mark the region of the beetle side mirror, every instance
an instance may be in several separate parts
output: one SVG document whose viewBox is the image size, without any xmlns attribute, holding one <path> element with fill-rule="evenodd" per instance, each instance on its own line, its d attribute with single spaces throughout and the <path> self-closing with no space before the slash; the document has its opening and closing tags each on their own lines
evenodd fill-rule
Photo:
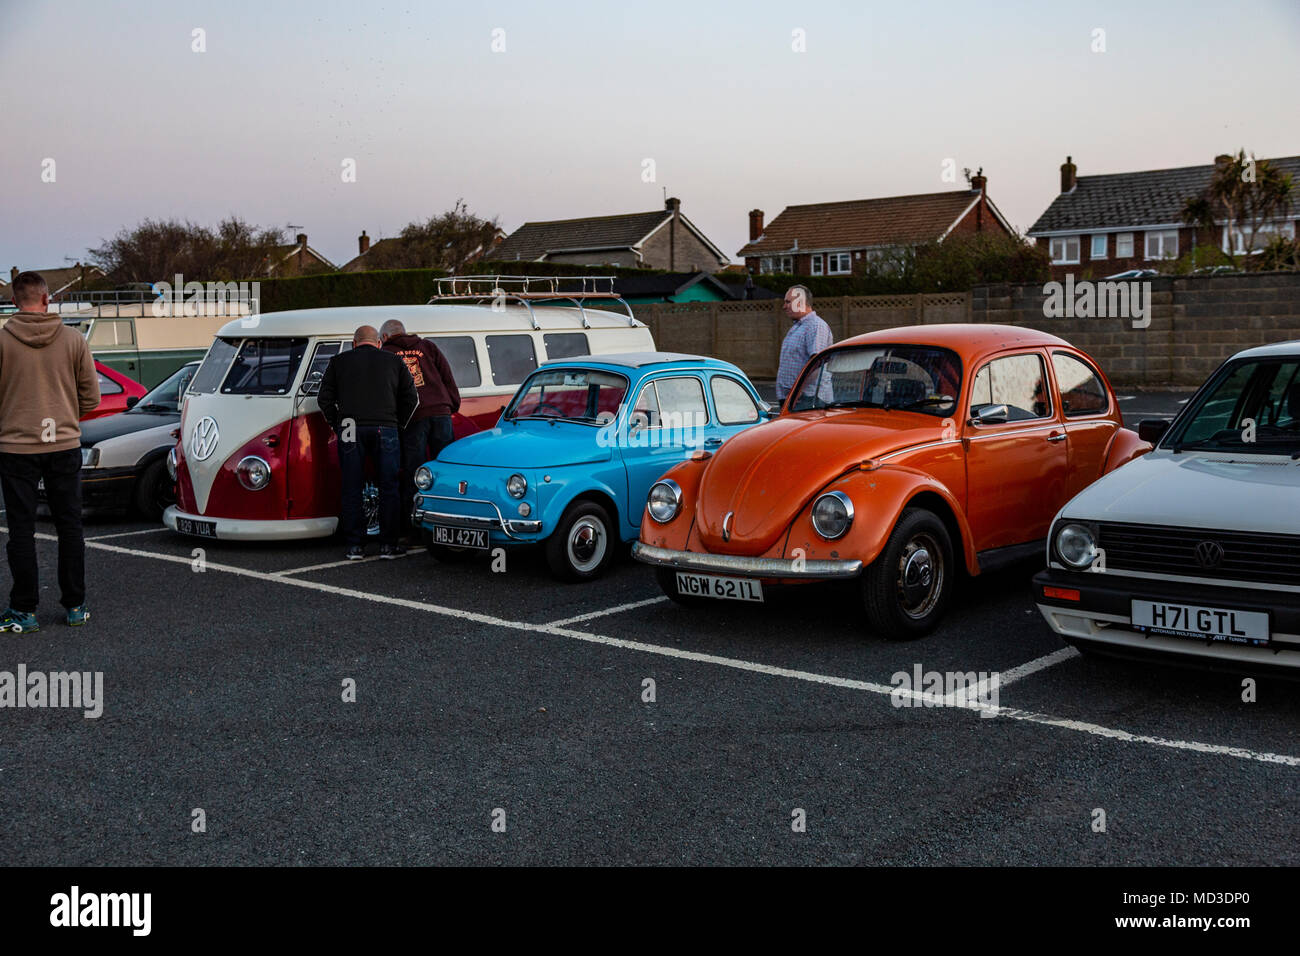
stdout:
<svg viewBox="0 0 1300 956">
<path fill-rule="evenodd" d="M 1141 440 L 1153 444 L 1157 443 L 1167 432 L 1171 424 L 1170 420 L 1160 419 L 1146 419 L 1139 422 L 1138 433 Z"/>
<path fill-rule="evenodd" d="M 970 424 L 977 425 L 1005 424 L 1009 418 L 1009 407 L 1004 404 L 993 404 L 983 406 L 973 413 Z"/>
<path fill-rule="evenodd" d="M 760 417 L 764 419 L 770 420 L 778 417 L 781 411 L 781 405 L 762 402 L 759 407 Z"/>
</svg>

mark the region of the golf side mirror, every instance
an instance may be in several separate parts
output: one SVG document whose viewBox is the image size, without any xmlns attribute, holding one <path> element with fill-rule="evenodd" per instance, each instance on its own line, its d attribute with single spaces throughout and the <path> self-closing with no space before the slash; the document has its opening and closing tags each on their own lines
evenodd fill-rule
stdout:
<svg viewBox="0 0 1300 956">
<path fill-rule="evenodd" d="M 1158 419 L 1145 419 L 1138 424 L 1138 434 L 1143 441 L 1153 444 L 1157 443 L 1167 432 L 1171 424 L 1170 420 Z"/>
</svg>

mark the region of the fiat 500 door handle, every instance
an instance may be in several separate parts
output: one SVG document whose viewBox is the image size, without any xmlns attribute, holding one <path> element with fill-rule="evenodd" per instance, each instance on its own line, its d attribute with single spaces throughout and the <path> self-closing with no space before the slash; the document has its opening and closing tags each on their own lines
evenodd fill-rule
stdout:
<svg viewBox="0 0 1300 956">
<path fill-rule="evenodd" d="M 704 447 L 718 447 L 723 443 L 723 439 L 719 437 L 710 437 L 704 441 Z"/>
<path fill-rule="evenodd" d="M 1047 441 L 1052 442 L 1058 442 L 1066 440 L 1067 434 L 1063 432 L 1059 434 L 1051 434 L 1047 436 Z"/>
</svg>

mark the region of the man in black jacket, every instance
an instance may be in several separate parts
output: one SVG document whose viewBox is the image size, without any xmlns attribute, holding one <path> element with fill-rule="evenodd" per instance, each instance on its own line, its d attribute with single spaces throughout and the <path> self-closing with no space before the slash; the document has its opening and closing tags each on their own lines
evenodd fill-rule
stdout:
<svg viewBox="0 0 1300 956">
<path fill-rule="evenodd" d="M 378 487 L 381 557 L 390 560 L 406 553 L 398 544 L 402 501 L 399 486 L 400 456 L 400 430 L 407 425 L 419 402 L 415 383 L 404 362 L 398 356 L 380 349 L 379 332 L 372 326 L 361 326 L 354 334 L 353 349 L 336 355 L 327 366 L 318 394 L 320 409 L 337 433 L 341 480 L 340 522 L 348 548 L 346 557 L 351 560 L 363 558 L 364 523 L 362 497 L 365 459 L 372 460 Z"/>
</svg>

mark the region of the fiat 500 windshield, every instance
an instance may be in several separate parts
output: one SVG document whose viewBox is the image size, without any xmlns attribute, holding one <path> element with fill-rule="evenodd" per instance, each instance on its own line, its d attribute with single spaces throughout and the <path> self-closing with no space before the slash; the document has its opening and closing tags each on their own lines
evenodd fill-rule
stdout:
<svg viewBox="0 0 1300 956">
<path fill-rule="evenodd" d="M 1187 419 L 1170 438 L 1166 446 L 1176 450 L 1225 450 L 1246 454 L 1290 454 L 1300 458 L 1300 361 L 1243 361 L 1224 370 Z"/>
<path fill-rule="evenodd" d="M 558 419 L 602 425 L 614 418 L 627 393 L 628 381 L 620 375 L 603 371 L 579 369 L 557 369 L 536 372 L 528 381 L 516 397 L 507 414 L 508 419 Z"/>
<path fill-rule="evenodd" d="M 791 407 L 795 411 L 829 408 L 862 407 L 911 410 L 944 417 L 954 411 L 961 384 L 961 365 L 958 356 L 947 349 L 915 346 L 885 346 L 879 347 L 833 349 L 815 358 L 798 385 Z"/>
</svg>

